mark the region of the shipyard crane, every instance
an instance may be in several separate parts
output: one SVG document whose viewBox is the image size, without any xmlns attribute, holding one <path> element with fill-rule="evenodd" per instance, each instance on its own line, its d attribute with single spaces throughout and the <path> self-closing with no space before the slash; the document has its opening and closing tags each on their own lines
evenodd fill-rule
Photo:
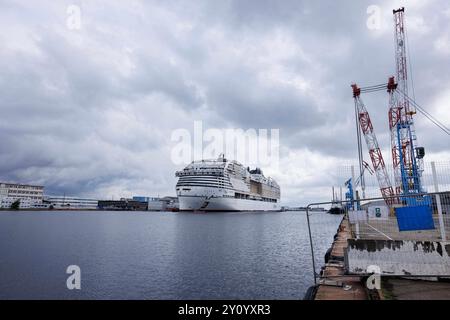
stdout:
<svg viewBox="0 0 450 320">
<path fill-rule="evenodd" d="M 356 83 L 352 85 L 353 92 L 353 96 L 359 124 L 362 133 L 365 139 L 371 160 L 373 168 L 377 178 L 381 193 L 387 205 L 391 206 L 394 202 L 395 193 L 391 184 L 386 168 L 382 153 L 377 140 L 369 114 L 360 95 L 361 95 L 361 88 L 358 87 Z"/>
<path fill-rule="evenodd" d="M 408 95 L 408 82 L 406 48 L 406 32 L 404 20 L 404 8 L 393 10 L 395 31 L 395 55 L 397 79 L 393 76 L 388 79 L 389 83 L 360 88 L 356 84 L 352 84 L 355 109 L 358 123 L 357 130 L 358 146 L 360 165 L 360 174 L 363 178 L 361 136 L 361 130 L 365 138 L 366 142 L 382 195 L 389 206 L 401 200 L 412 206 L 420 204 L 431 204 L 428 196 L 420 200 L 416 197 L 407 197 L 412 195 L 424 193 L 421 181 L 421 177 L 423 170 L 423 159 L 425 152 L 424 147 L 416 147 L 417 141 L 413 118 L 417 110 L 447 134 L 450 135 L 450 130 L 421 107 Z M 386 89 L 389 95 L 389 110 L 388 115 L 391 140 L 391 147 L 394 175 L 394 189 L 391 185 L 384 161 L 373 129 L 369 114 L 360 96 L 362 92 L 374 92 Z"/>
<path fill-rule="evenodd" d="M 413 104 L 409 104 L 408 89 L 408 81 L 406 45 L 406 32 L 404 20 L 404 15 L 405 9 L 403 7 L 393 11 L 395 32 L 395 42 L 396 84 L 394 77 L 389 78 L 387 87 L 389 95 L 389 125 L 391 136 L 391 144 L 393 167 L 395 182 L 394 182 L 396 194 L 401 194 L 406 195 L 422 193 L 421 177 L 423 170 L 423 166 L 424 148 L 416 147 L 417 141 L 413 117 L 416 113 L 416 109 Z"/>
</svg>

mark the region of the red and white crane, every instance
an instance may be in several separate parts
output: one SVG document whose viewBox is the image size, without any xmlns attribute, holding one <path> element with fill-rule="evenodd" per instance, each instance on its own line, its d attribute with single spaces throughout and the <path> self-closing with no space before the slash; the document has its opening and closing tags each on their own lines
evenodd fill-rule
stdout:
<svg viewBox="0 0 450 320">
<path fill-rule="evenodd" d="M 393 10 L 395 33 L 395 57 L 397 78 L 390 77 L 387 84 L 382 84 L 368 87 L 360 88 L 355 84 L 352 85 L 355 108 L 358 124 L 357 131 L 360 168 L 361 174 L 363 179 L 361 140 L 361 131 L 364 136 L 372 163 L 382 195 L 388 205 L 392 205 L 402 199 L 408 201 L 408 195 L 422 193 L 421 177 L 423 169 L 423 158 L 425 154 L 424 148 L 415 146 L 417 141 L 413 118 L 417 110 L 447 134 L 450 135 L 450 130 L 438 120 L 431 115 L 408 96 L 408 79 L 406 49 L 406 43 L 407 39 L 404 20 L 404 8 Z M 371 92 L 385 90 L 389 93 L 389 110 L 388 115 L 391 140 L 391 148 L 394 176 L 394 189 L 391 184 L 381 152 L 373 128 L 369 114 L 360 96 L 362 92 Z M 364 193 L 364 180 L 362 180 L 362 188 Z M 412 205 L 416 201 L 410 201 Z"/>
<path fill-rule="evenodd" d="M 387 172 L 386 167 L 373 127 L 369 114 L 360 95 L 361 95 L 361 90 L 356 84 L 352 85 L 355 106 L 361 131 L 365 139 L 371 160 L 374 172 L 375 172 L 379 185 L 381 193 L 387 205 L 391 205 L 394 200 L 395 194 L 391 184 L 389 176 Z"/>
</svg>

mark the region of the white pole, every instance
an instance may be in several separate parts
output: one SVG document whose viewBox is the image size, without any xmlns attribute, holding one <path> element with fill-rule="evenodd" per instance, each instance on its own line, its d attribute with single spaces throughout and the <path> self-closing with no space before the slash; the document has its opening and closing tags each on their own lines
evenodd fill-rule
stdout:
<svg viewBox="0 0 450 320">
<path fill-rule="evenodd" d="M 357 210 L 356 195 L 355 177 L 354 167 L 355 166 L 351 166 L 352 181 L 353 191 L 353 200 L 354 198 L 353 206 L 353 210 L 355 211 Z"/>
<path fill-rule="evenodd" d="M 438 212 L 438 216 L 440 228 L 441 238 L 443 242 L 446 242 L 446 234 L 445 227 L 443 219 L 441 202 L 440 195 L 436 193 L 436 201 Z M 439 192 L 436 170 L 435 166 L 435 162 L 431 162 L 432 171 L 433 179 L 435 190 L 435 192 Z"/>
<path fill-rule="evenodd" d="M 354 199 L 353 206 L 353 210 L 356 216 L 357 206 L 356 195 L 355 176 L 354 166 L 352 164 L 351 168 L 352 180 L 351 182 L 353 187 L 353 201 Z M 356 217 L 356 226 L 355 224 L 356 230 L 356 238 L 359 239 L 359 224 L 358 217 Z"/>
</svg>

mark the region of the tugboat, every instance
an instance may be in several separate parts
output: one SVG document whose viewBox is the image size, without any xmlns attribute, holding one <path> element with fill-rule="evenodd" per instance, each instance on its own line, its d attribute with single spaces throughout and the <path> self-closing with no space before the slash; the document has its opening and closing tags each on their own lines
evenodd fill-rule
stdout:
<svg viewBox="0 0 450 320">
<path fill-rule="evenodd" d="M 332 203 L 331 207 L 328 211 L 329 214 L 333 214 L 337 215 L 340 214 L 344 214 L 345 212 L 344 208 L 342 207 L 341 203 L 337 202 L 333 202 L 335 203 Z"/>
<path fill-rule="evenodd" d="M 344 214 L 345 212 L 344 208 L 342 204 L 342 201 L 338 201 L 336 195 L 335 197 L 334 186 L 332 189 L 332 195 L 333 193 L 332 199 L 332 203 L 330 208 L 328 211 L 329 214 L 333 214 L 336 215 L 340 214 Z"/>
</svg>

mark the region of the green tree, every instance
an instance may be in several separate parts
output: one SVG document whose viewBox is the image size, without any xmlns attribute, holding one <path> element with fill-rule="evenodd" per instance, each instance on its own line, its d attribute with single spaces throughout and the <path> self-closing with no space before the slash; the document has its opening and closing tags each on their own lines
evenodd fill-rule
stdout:
<svg viewBox="0 0 450 320">
<path fill-rule="evenodd" d="M 17 200 L 11 204 L 10 209 L 13 210 L 19 210 L 20 206 L 20 201 L 19 199 Z"/>
</svg>

